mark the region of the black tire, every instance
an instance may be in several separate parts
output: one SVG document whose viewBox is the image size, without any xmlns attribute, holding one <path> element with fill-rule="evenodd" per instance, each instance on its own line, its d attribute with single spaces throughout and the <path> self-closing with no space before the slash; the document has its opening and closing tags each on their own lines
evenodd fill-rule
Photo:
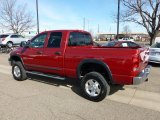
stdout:
<svg viewBox="0 0 160 120">
<path fill-rule="evenodd" d="M 110 87 L 105 79 L 100 73 L 94 72 L 89 72 L 91 73 L 87 73 L 83 78 L 81 82 L 81 84 L 82 94 L 83 94 L 85 98 L 89 99 L 89 100 L 97 102 L 102 100 L 108 95 L 110 91 Z M 93 91 L 92 90 L 88 90 L 87 87 L 88 86 L 90 86 L 89 83 L 92 79 L 93 81 L 96 85 L 95 86 L 99 85 L 97 86 L 99 87 L 95 88 L 93 86 L 89 88 L 91 88 L 96 89 L 95 92 L 98 89 L 100 89 L 99 92 L 100 90 L 99 95 L 98 92 L 97 95 L 94 96 L 89 94 L 89 92 Z M 96 93 L 97 92 L 94 93 L 96 94 Z"/>
<path fill-rule="evenodd" d="M 7 46 L 8 48 L 12 48 L 13 46 L 13 42 L 7 42 Z"/>
<path fill-rule="evenodd" d="M 13 62 L 12 69 L 12 74 L 15 80 L 20 81 L 26 80 L 27 79 L 27 75 L 25 70 L 21 62 L 17 61 L 19 62 Z M 15 70 L 16 68 L 19 69 L 19 74 L 21 75 L 16 75 Z"/>
</svg>

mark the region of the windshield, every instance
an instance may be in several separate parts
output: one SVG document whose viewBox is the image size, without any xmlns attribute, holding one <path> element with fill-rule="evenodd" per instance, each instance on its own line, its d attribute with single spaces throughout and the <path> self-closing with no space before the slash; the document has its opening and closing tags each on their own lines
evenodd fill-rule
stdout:
<svg viewBox="0 0 160 120">
<path fill-rule="evenodd" d="M 160 48 L 160 43 L 156 43 L 152 45 L 151 48 Z"/>
</svg>

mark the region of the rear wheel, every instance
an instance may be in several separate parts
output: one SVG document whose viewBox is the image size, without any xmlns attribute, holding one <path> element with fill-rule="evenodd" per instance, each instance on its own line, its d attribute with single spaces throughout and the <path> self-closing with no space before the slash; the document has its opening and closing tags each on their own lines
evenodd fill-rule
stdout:
<svg viewBox="0 0 160 120">
<path fill-rule="evenodd" d="M 90 100 L 93 101 L 100 101 L 104 99 L 109 93 L 110 91 L 110 87 L 105 79 L 100 73 L 95 72 L 92 72 L 88 73 L 84 76 L 82 80 L 81 85 L 82 92 L 84 96 L 85 97 Z"/>
<path fill-rule="evenodd" d="M 14 62 L 13 66 L 12 67 L 12 74 L 15 80 L 22 81 L 22 80 L 26 80 L 27 78 L 26 72 L 21 62 L 17 61 L 19 62 Z"/>
<path fill-rule="evenodd" d="M 13 43 L 11 42 L 7 42 L 7 46 L 8 48 L 12 48 L 13 47 Z"/>
</svg>

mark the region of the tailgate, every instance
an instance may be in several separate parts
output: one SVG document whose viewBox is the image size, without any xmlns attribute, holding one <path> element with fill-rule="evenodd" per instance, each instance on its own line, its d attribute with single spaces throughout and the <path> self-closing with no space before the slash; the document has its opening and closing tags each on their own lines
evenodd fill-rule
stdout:
<svg viewBox="0 0 160 120">
<path fill-rule="evenodd" d="M 144 48 L 140 48 L 139 47 L 138 52 L 139 66 L 137 72 L 136 71 L 137 75 L 136 73 L 137 76 L 143 69 L 144 71 L 144 68 L 148 65 L 149 57 L 149 48 L 143 47 Z"/>
</svg>

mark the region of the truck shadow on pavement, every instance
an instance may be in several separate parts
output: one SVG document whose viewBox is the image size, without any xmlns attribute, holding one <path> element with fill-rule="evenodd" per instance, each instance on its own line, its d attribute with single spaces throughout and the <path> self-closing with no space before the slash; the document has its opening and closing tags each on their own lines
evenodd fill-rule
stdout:
<svg viewBox="0 0 160 120">
<path fill-rule="evenodd" d="M 156 63 L 149 63 L 149 65 L 151 65 L 153 67 L 160 67 L 160 64 Z"/>
<path fill-rule="evenodd" d="M 51 78 L 50 78 L 39 76 L 29 74 L 28 76 L 28 80 L 30 80 L 46 84 L 51 85 L 58 87 L 62 86 L 70 89 L 75 93 L 80 96 L 83 97 L 80 86 L 80 82 L 76 80 L 73 79 L 59 80 Z M 125 90 L 123 87 L 123 85 L 112 85 L 110 86 L 111 90 L 110 88 L 110 94 L 108 95 L 111 95 L 115 93 L 120 90 Z"/>
</svg>

